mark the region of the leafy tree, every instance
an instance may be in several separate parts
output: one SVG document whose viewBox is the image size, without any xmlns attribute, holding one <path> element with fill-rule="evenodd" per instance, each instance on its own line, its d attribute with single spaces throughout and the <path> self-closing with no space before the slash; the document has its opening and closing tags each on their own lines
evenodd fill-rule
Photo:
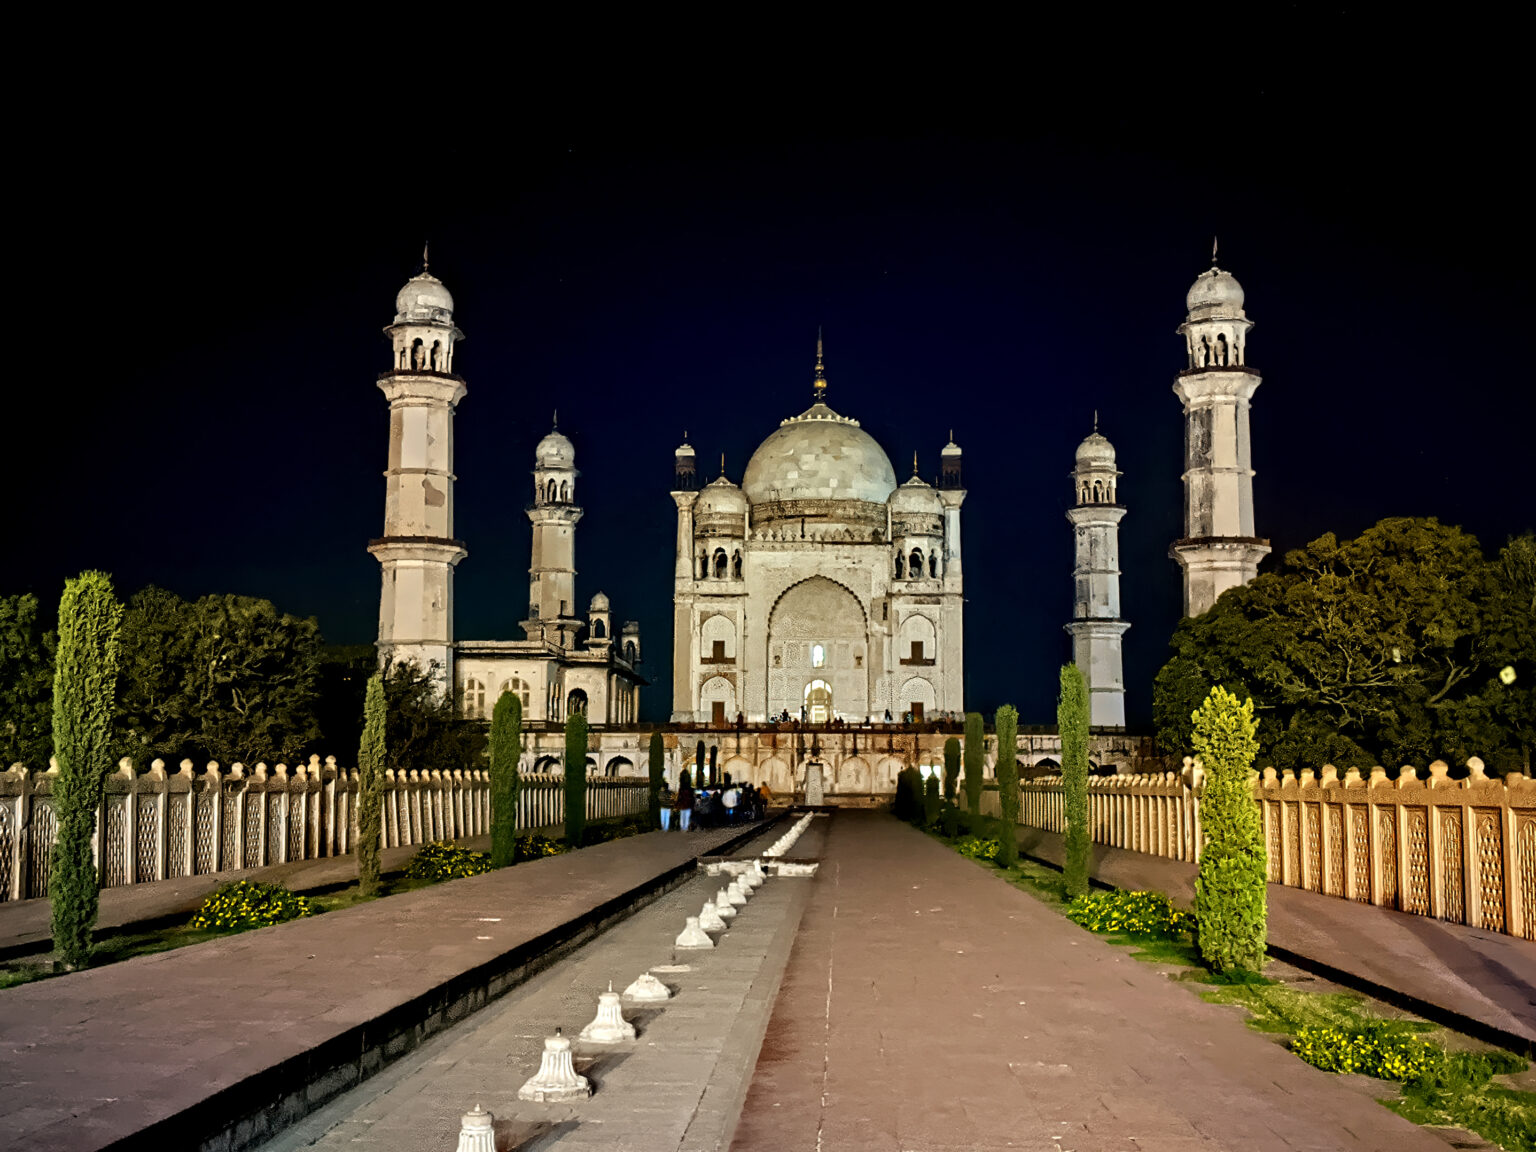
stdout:
<svg viewBox="0 0 1536 1152">
<path fill-rule="evenodd" d="M 398 773 L 409 770 L 450 770 L 482 767 L 486 762 L 487 740 L 483 725 L 462 717 L 456 699 L 443 693 L 436 678 L 436 665 L 424 670 L 413 661 L 391 661 L 383 672 L 386 704 L 386 766 Z"/>
<path fill-rule="evenodd" d="M 131 597 L 124 619 L 119 728 L 123 751 L 138 758 L 160 756 L 169 760 L 208 756 L 227 762 L 298 760 L 316 741 L 321 640 L 316 622 L 281 613 L 267 600 L 231 595 L 212 595 L 191 603 L 152 585 Z"/>
<path fill-rule="evenodd" d="M 1420 764 L 1440 757 L 1458 763 L 1475 754 L 1497 767 L 1517 767 L 1528 759 L 1536 726 L 1529 692 L 1509 692 L 1499 674 L 1510 667 L 1516 684 L 1530 686 L 1536 568 L 1530 536 L 1512 541 L 1494 564 L 1485 560 L 1475 537 L 1432 519 L 1396 518 L 1381 521 L 1353 540 L 1340 542 L 1330 533 L 1285 556 L 1285 569 L 1226 592 L 1210 611 L 1180 623 L 1172 641 L 1173 656 L 1156 676 L 1154 706 L 1160 743 L 1174 754 L 1191 746 L 1193 713 L 1216 683 L 1254 701 L 1259 743 L 1267 761 L 1281 768 Z"/>
<path fill-rule="evenodd" d="M 99 884 L 90 846 L 106 775 L 112 766 L 112 735 L 122 609 L 107 574 L 89 570 L 66 582 L 59 610 L 59 629 L 54 678 L 52 732 L 59 772 L 53 791 L 57 827 L 49 889 L 54 946 L 66 968 L 82 968 L 90 956 L 92 932 L 99 911 Z"/>
<path fill-rule="evenodd" d="M 365 698 L 363 730 L 358 759 L 359 780 L 357 822 L 358 833 L 357 852 L 360 893 L 366 897 L 376 896 L 380 887 L 383 779 L 387 761 L 386 740 L 386 694 L 382 675 L 376 674 L 368 679 Z"/>
<path fill-rule="evenodd" d="M 1260 972 L 1265 959 L 1267 915 L 1266 854 L 1260 813 L 1252 795 L 1252 763 L 1258 749 L 1252 700 L 1241 702 L 1223 687 L 1217 686 L 1193 717 L 1193 746 L 1206 772 L 1200 813 L 1204 837 L 1195 889 L 1198 944 L 1204 959 L 1219 973 L 1234 969 Z"/>
<path fill-rule="evenodd" d="M 43 629 L 39 616 L 39 604 L 35 595 L 25 594 L 0 598 L 0 770 L 18 761 L 36 770 L 45 770 L 52 750 L 52 697 L 54 678 L 55 633 Z"/>
<path fill-rule="evenodd" d="M 664 750 L 662 733 L 657 731 L 652 733 L 649 745 L 648 770 L 648 819 L 651 828 L 659 828 L 661 811 L 660 793 L 664 782 Z"/>
<path fill-rule="evenodd" d="M 582 845 L 585 826 L 586 791 L 587 779 L 588 728 L 585 715 L 578 712 L 568 716 L 565 728 L 565 756 L 564 769 L 565 841 L 572 850 Z"/>
<path fill-rule="evenodd" d="M 1064 875 L 1064 892 L 1069 899 L 1087 894 L 1089 885 L 1090 840 L 1087 797 L 1089 706 L 1087 687 L 1082 672 L 1074 663 L 1061 668 L 1057 722 L 1062 748 L 1062 776 L 1066 825 Z"/>
<path fill-rule="evenodd" d="M 965 780 L 964 784 L 968 810 L 972 818 L 980 816 L 980 803 L 984 782 L 984 723 L 980 713 L 966 713 L 964 747 L 963 751 Z"/>
<path fill-rule="evenodd" d="M 1003 705 L 996 710 L 994 722 L 997 741 L 997 776 L 1001 816 L 997 862 L 1000 867 L 1011 867 L 1018 860 L 1018 843 L 1017 828 L 1019 820 L 1020 799 L 1017 748 L 1017 711 L 1012 705 Z"/>
<path fill-rule="evenodd" d="M 943 790 L 945 802 L 942 814 L 942 831 L 945 836 L 953 838 L 958 832 L 958 814 L 956 799 L 961 762 L 961 746 L 958 738 L 950 737 L 945 741 L 944 748 Z"/>
<path fill-rule="evenodd" d="M 517 694 L 504 690 L 494 705 L 490 733 L 491 823 L 491 867 L 506 867 L 514 862 L 517 825 L 517 807 L 520 782 L 518 768 L 521 751 L 521 703 Z"/>
</svg>

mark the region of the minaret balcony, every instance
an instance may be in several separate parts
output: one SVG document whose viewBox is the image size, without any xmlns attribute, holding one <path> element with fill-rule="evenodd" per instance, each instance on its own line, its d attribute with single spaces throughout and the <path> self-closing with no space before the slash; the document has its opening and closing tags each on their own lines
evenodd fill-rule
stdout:
<svg viewBox="0 0 1536 1152">
<path fill-rule="evenodd" d="M 462 385 L 466 383 L 459 374 L 422 368 L 414 369 L 393 369 L 378 373 L 377 380 L 381 382 L 398 378 L 411 377 L 421 377 L 454 382 Z"/>
</svg>

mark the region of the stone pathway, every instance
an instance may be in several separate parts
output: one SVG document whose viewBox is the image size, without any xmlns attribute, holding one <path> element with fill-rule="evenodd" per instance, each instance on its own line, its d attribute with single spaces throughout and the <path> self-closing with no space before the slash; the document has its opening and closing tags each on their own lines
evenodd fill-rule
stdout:
<svg viewBox="0 0 1536 1152">
<path fill-rule="evenodd" d="M 1445 1152 L 1440 1138 L 1397 1117 L 1338 1077 L 1316 1071 L 1244 1024 L 1233 1009 L 1205 1003 L 1195 992 L 1093 935 L 937 842 L 884 815 L 840 811 L 831 821 L 828 842 L 760 1054 L 732 1149 L 935 1150 L 1039 1149 L 1045 1152 L 1275 1150 Z"/>
<path fill-rule="evenodd" d="M 341 911 L 23 986 L 0 992 L 0 1126 L 7 1148 L 90 1152 L 121 1140 L 162 1149 L 187 1147 L 211 1123 L 232 1121 L 284 1093 L 300 1093 L 287 1103 L 301 1114 L 472 1009 L 525 974 L 520 970 L 585 917 L 589 932 L 628 913 L 635 895 L 712 848 L 741 834 L 738 828 L 695 833 L 647 834 L 387 898 Z"/>
<path fill-rule="evenodd" d="M 1269 884 L 1269 945 L 1377 995 L 1404 997 L 1414 1010 L 1470 1031 L 1453 1018 L 1462 1017 L 1484 1027 L 1483 1038 L 1512 1047 L 1536 1046 L 1536 943 L 1503 934 L 1345 900 L 1287 886 Z M 1197 865 L 1094 844 L 1091 875 L 1115 888 L 1162 890 L 1183 906 L 1192 905 Z M 1019 829 L 1021 851 L 1058 867 L 1064 859 L 1061 836 L 1023 825 Z"/>
<path fill-rule="evenodd" d="M 624 1149 L 639 1152 L 699 1152 L 728 1146 L 800 918 L 815 879 L 769 879 L 729 925 L 713 950 L 679 951 L 672 945 L 687 916 L 695 915 L 723 881 L 702 875 L 666 894 L 466 1022 L 436 1038 L 263 1146 L 263 1152 L 333 1152 L 365 1146 L 372 1152 L 409 1152 L 453 1148 L 461 1114 L 478 1104 L 494 1115 L 497 1149 Z M 676 994 L 664 1004 L 625 1007 L 625 1015 L 638 1029 L 637 1040 L 612 1046 L 588 1044 L 577 1038 L 611 979 L 616 990 L 657 964 L 681 969 L 657 974 Z M 578 1102 L 541 1104 L 519 1101 L 518 1088 L 538 1070 L 544 1040 L 559 1025 L 573 1042 L 576 1070 L 593 1082 L 593 1097 Z M 804 859 L 818 854 L 828 820 L 814 820 L 785 859 Z"/>
</svg>

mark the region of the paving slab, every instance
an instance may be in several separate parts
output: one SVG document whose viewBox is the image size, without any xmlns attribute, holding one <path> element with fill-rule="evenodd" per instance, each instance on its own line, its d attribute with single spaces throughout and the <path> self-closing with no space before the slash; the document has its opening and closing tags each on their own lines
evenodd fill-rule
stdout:
<svg viewBox="0 0 1536 1152">
<path fill-rule="evenodd" d="M 245 1136 L 266 1135 L 277 1118 L 295 1118 L 539 970 L 554 947 L 570 947 L 619 919 L 691 867 L 696 856 L 743 835 L 740 829 L 646 834 L 378 900 L 348 909 L 5 990 L 0 1000 L 0 1123 L 8 1148 L 86 1152 L 107 1147 L 190 1148 L 218 1122 L 240 1122 Z"/>
<path fill-rule="evenodd" d="M 732 1149 L 1042 1149 L 1054 1152 L 1313 1149 L 1443 1152 L 1444 1143 L 1243 1025 L 1232 1008 L 1205 1003 L 1198 995 L 928 837 L 882 813 L 839 812 L 831 818 L 826 851 L 786 968 Z"/>
<path fill-rule="evenodd" d="M 712 950 L 682 951 L 673 946 L 678 931 L 722 885 L 722 877 L 701 876 L 673 889 L 455 1028 L 438 1035 L 388 1069 L 305 1118 L 261 1148 L 261 1152 L 335 1152 L 364 1146 L 375 1152 L 408 1152 L 453 1146 L 461 1114 L 477 1103 L 494 1116 L 498 1149 L 628 1149 L 637 1152 L 701 1152 L 729 1146 L 803 907 L 815 882 L 812 878 L 769 879 L 730 922 Z M 598 995 L 611 981 L 616 990 L 658 964 L 658 975 L 675 993 L 665 1004 L 625 1005 L 625 1015 L 638 1031 L 636 1040 L 606 1047 L 582 1042 L 578 1032 L 594 1015 Z M 518 1100 L 518 1088 L 538 1069 L 544 1041 L 558 1025 L 573 1042 L 574 1065 L 595 1087 L 591 1099 L 543 1104 Z M 786 859 L 801 859 L 818 853 L 822 820 L 815 820 Z M 767 848 L 767 836 L 742 850 Z"/>
<path fill-rule="evenodd" d="M 1508 935 L 1271 883 L 1268 887 L 1268 942 L 1276 954 L 1316 969 L 1334 979 L 1486 1040 L 1528 1052 L 1536 1045 L 1536 943 Z M 1115 888 L 1160 890 L 1185 907 L 1192 906 L 1197 865 L 1095 844 L 1090 865 L 1091 877 Z M 1065 858 L 1062 836 L 1029 826 L 1019 826 L 1021 852 L 1059 868 Z"/>
</svg>

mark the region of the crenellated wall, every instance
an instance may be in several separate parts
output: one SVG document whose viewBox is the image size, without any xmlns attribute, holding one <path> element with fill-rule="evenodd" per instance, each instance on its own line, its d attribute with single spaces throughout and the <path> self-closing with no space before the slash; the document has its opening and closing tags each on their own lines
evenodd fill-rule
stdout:
<svg viewBox="0 0 1536 1152">
<path fill-rule="evenodd" d="M 1267 769 L 1255 778 L 1253 795 L 1263 814 L 1269 881 L 1536 940 L 1536 782 L 1526 775 L 1488 778 L 1481 760 L 1473 758 L 1466 779 L 1452 780 L 1446 762 L 1431 763 L 1426 780 L 1408 767 L 1394 781 L 1378 766 L 1366 777 L 1353 767 L 1342 775 L 1331 765 L 1317 774 Z M 1180 860 L 1197 861 L 1202 840 L 1200 813 L 1203 768 L 1197 761 L 1186 760 L 1184 772 L 1089 777 L 1089 822 L 1093 842 Z M 1022 783 L 1020 823 L 1060 833 L 1065 831 L 1063 788 L 1058 775 Z M 999 813 L 996 791 L 987 792 L 983 803 L 992 816 Z"/>
<path fill-rule="evenodd" d="M 98 811 L 94 847 L 102 888 L 177 877 L 251 868 L 350 853 L 355 847 L 357 770 L 337 767 L 334 758 L 311 757 L 307 764 L 224 768 L 211 761 L 200 775 L 188 759 L 172 774 L 159 759 L 142 775 L 126 757 L 106 781 L 104 803 Z M 385 772 L 383 803 L 383 846 L 392 847 L 479 835 L 489 831 L 489 777 L 485 770 Z M 46 897 L 56 828 L 53 794 L 57 768 L 38 774 L 16 764 L 0 775 L 0 901 Z M 518 801 L 518 828 L 525 830 L 564 823 L 563 776 L 555 774 L 524 774 Z M 646 809 L 647 783 L 642 777 L 591 777 L 587 791 L 587 817 L 594 820 L 641 813 Z"/>
</svg>

